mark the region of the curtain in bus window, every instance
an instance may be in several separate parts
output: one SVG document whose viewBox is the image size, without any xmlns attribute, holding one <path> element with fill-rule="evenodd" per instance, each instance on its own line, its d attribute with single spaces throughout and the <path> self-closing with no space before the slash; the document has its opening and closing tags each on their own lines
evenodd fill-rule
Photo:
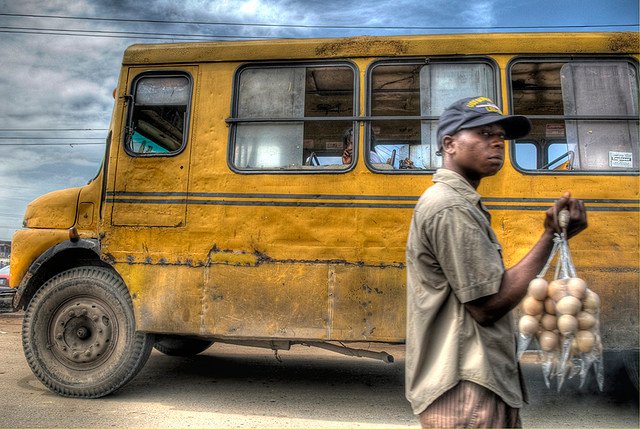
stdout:
<svg viewBox="0 0 640 429">
<path fill-rule="evenodd" d="M 638 116 L 637 97 L 638 92 L 636 72 L 628 63 L 614 63 L 566 63 L 561 70 L 561 79 L 562 93 L 565 115 L 576 116 Z M 566 131 L 568 150 L 574 152 L 574 168 L 585 170 L 634 170 L 638 168 L 638 125 L 636 120 L 608 120 L 584 119 L 584 120 L 566 120 Z"/>
<path fill-rule="evenodd" d="M 457 100 L 465 97 L 484 96 L 495 100 L 495 92 L 494 79 L 491 67 L 486 64 L 452 64 L 433 64 L 422 67 L 420 74 L 420 104 L 422 116 L 438 116 L 450 105 Z M 442 162 L 442 157 L 436 155 L 437 149 L 436 133 L 437 129 L 437 123 L 433 121 L 422 121 L 421 128 L 421 145 L 412 149 L 411 158 L 419 168 L 438 168 Z"/>
<path fill-rule="evenodd" d="M 272 68 L 270 69 L 245 69 L 240 76 L 238 111 L 238 118 L 303 118 L 304 112 L 305 68 Z M 293 123 L 279 122 L 277 123 L 261 123 L 239 124 L 237 128 L 234 164 L 242 168 L 272 168 L 301 165 L 303 156 L 303 139 L 304 127 L 303 123 Z"/>
</svg>

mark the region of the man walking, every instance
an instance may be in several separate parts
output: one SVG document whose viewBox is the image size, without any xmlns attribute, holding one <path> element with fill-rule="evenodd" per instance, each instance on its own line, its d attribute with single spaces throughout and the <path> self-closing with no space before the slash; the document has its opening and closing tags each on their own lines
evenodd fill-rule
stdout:
<svg viewBox="0 0 640 429">
<path fill-rule="evenodd" d="M 526 294 L 528 284 L 543 267 L 552 250 L 554 233 L 558 230 L 554 214 L 565 207 L 571 212 L 567 236 L 572 237 L 587 227 L 586 212 L 583 203 L 566 193 L 546 213 L 540 238 L 527 255 L 508 271 L 503 264 L 501 247 L 491 227 L 489 214 L 476 191 L 482 178 L 495 175 L 503 166 L 505 139 L 523 138 L 531 130 L 531 124 L 525 116 L 507 116 L 487 97 L 474 97 L 457 101 L 445 110 L 439 119 L 437 139 L 444 166 L 433 175 L 434 185 L 425 191 L 415 207 L 407 244 L 407 319 L 406 394 L 423 427 L 521 427 L 519 409 L 526 398 L 516 357 L 516 331 L 511 312 Z"/>
</svg>

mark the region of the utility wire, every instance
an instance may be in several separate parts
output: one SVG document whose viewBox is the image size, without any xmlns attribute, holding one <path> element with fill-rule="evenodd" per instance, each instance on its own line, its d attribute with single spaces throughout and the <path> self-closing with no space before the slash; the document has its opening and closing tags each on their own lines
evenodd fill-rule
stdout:
<svg viewBox="0 0 640 429">
<path fill-rule="evenodd" d="M 19 146 L 68 146 L 72 147 L 76 146 L 99 145 L 105 145 L 105 143 L 98 143 L 80 142 L 75 143 L 19 143 L 21 144 L 15 143 L 0 143 L 0 147 Z"/>
<path fill-rule="evenodd" d="M 124 38 L 147 39 L 171 39 L 190 40 L 213 39 L 275 39 L 275 37 L 228 35 L 214 35 L 198 34 L 176 33 L 135 32 L 129 31 L 82 30 L 78 29 L 64 29 L 50 28 L 28 27 L 14 27 L 0 26 L 0 32 L 5 33 L 23 33 L 32 34 L 65 35 L 99 37 Z"/>
<path fill-rule="evenodd" d="M 33 136 L 34 137 L 26 136 L 22 136 L 18 137 L 12 136 L 0 136 L 0 140 L 105 140 L 105 138 L 99 137 L 55 137 Z"/>
<path fill-rule="evenodd" d="M 105 140 L 105 138 L 99 137 L 55 137 L 33 136 L 34 137 L 26 136 L 22 136 L 18 137 L 12 136 L 0 136 L 0 140 Z"/>
<path fill-rule="evenodd" d="M 579 28 L 638 27 L 639 23 L 629 24 L 607 24 L 585 25 L 549 25 L 527 26 L 480 26 L 476 27 L 454 26 L 386 26 L 364 25 L 359 26 L 355 25 L 316 25 L 294 24 L 247 23 L 204 21 L 155 20 L 147 19 L 117 18 L 89 17 L 57 15 L 22 14 L 6 13 L 0 13 L 0 16 L 4 16 L 30 18 L 41 18 L 75 20 L 141 23 L 179 24 L 198 25 L 236 26 L 249 27 L 292 28 L 319 29 L 367 29 L 390 30 L 448 30 L 483 29 L 538 29 Z"/>
<path fill-rule="evenodd" d="M 85 128 L 0 128 L 0 132 L 27 132 L 32 131 L 37 132 L 60 131 L 60 132 L 73 131 L 106 131 L 109 129 Z"/>
</svg>

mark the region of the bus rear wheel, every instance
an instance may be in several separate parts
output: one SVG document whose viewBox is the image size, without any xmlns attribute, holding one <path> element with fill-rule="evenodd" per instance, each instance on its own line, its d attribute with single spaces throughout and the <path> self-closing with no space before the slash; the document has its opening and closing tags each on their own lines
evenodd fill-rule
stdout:
<svg viewBox="0 0 640 429">
<path fill-rule="evenodd" d="M 70 269 L 48 280 L 37 292 L 29 304 L 25 313 L 22 331 L 23 348 L 27 362 L 38 379 L 50 390 L 63 396 L 91 398 L 101 397 L 110 394 L 131 380 L 145 364 L 153 346 L 153 336 L 135 330 L 135 322 L 131 299 L 127 288 L 118 274 L 107 268 L 90 266 Z"/>
<path fill-rule="evenodd" d="M 154 346 L 157 350 L 166 355 L 173 356 L 193 356 L 198 354 L 209 348 L 213 343 L 213 341 L 167 335 L 157 335 Z"/>
</svg>

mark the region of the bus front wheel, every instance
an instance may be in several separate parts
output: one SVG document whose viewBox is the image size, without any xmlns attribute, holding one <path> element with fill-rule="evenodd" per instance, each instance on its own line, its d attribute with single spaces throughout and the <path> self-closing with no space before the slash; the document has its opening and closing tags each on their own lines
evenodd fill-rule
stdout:
<svg viewBox="0 0 640 429">
<path fill-rule="evenodd" d="M 37 292 L 29 304 L 25 313 L 22 331 L 23 348 L 27 362 L 38 379 L 50 390 L 63 396 L 93 398 L 101 397 L 111 393 L 121 387 L 133 378 L 145 364 L 153 345 L 153 336 L 135 330 L 135 322 L 130 295 L 122 279 L 112 270 L 101 267 L 90 266 L 74 268 L 59 274 L 47 281 Z"/>
</svg>

